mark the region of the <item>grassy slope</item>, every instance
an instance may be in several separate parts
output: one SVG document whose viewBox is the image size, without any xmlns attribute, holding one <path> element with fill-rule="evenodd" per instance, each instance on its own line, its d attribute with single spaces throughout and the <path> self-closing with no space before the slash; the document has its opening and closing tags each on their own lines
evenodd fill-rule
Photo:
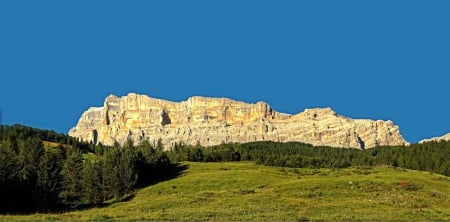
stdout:
<svg viewBox="0 0 450 222">
<path fill-rule="evenodd" d="M 44 148 L 56 148 L 60 146 L 60 144 L 56 142 L 47 141 L 43 141 Z"/>
<path fill-rule="evenodd" d="M 450 220 L 450 178 L 423 172 L 385 168 L 329 170 L 293 169 L 261 166 L 248 162 L 243 163 L 186 163 L 188 168 L 183 175 L 173 180 L 165 181 L 138 191 L 135 197 L 127 202 L 113 204 L 107 207 L 59 214 L 37 214 L 25 216 L 0 216 L 0 220 L 29 220 L 37 219 L 50 220 L 54 219 L 73 220 L 102 220 L 106 219 L 127 220 L 275 220 L 365 220 Z"/>
</svg>

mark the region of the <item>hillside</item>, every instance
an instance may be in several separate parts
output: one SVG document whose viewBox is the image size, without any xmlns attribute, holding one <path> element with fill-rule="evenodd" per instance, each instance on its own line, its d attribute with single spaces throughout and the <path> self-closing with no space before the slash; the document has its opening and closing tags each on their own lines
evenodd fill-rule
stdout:
<svg viewBox="0 0 450 222">
<path fill-rule="evenodd" d="M 354 168 L 336 170 L 326 169 L 295 169 L 260 166 L 250 162 L 228 163 L 198 163 L 186 162 L 182 164 L 187 168 L 179 177 L 141 189 L 128 201 L 114 204 L 101 208 L 97 208 L 60 214 L 35 214 L 23 216 L 2 215 L 0 220 L 171 220 L 218 220 L 222 221 L 237 220 L 291 221 L 296 220 L 450 220 L 449 186 L 450 178 L 426 172 L 378 167 L 362 169 Z"/>
<path fill-rule="evenodd" d="M 0 206 L 0 220 L 103 220 L 107 219 L 146 220 L 301 220 L 309 219 L 346 220 L 354 219 L 369 220 L 421 219 L 432 220 L 449 219 L 448 207 L 450 164 L 450 142 L 442 141 L 402 146 L 380 147 L 365 150 L 319 147 L 297 142 L 282 143 L 276 142 L 229 143 L 208 147 L 198 145 L 175 144 L 174 149 L 166 150 L 160 140 L 154 146 L 147 141 L 135 146 L 131 140 L 122 145 L 106 146 L 96 146 L 56 132 L 17 125 L 5 127 L 0 139 Z M 36 212 L 56 212 L 53 214 L 36 214 Z M 8 216 L 8 214 L 23 214 L 20 216 Z"/>
</svg>

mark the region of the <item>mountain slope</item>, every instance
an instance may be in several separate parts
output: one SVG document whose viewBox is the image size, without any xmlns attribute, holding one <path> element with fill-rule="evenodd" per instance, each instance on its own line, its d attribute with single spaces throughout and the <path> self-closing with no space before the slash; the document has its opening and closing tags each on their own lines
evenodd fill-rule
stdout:
<svg viewBox="0 0 450 222">
<path fill-rule="evenodd" d="M 98 220 L 180 221 L 275 221 L 324 220 L 340 221 L 359 220 L 367 221 L 415 220 L 450 220 L 449 177 L 417 171 L 382 167 L 361 169 L 354 168 L 344 169 L 294 169 L 262 166 L 247 162 L 231 163 L 188 163 L 184 163 L 187 168 L 181 176 L 141 189 L 130 200 L 103 207 L 64 213 L 27 215 L 23 216 L 0 216 L 0 220 L 66 220 L 70 221 L 89 220 Z"/>
<path fill-rule="evenodd" d="M 113 95 L 108 96 L 105 100 L 103 107 L 91 107 L 82 114 L 76 126 L 69 131 L 69 135 L 88 141 L 110 145 L 116 142 L 123 143 L 128 139 L 132 139 L 136 143 L 145 140 L 155 143 L 161 138 L 167 148 L 178 142 L 193 144 L 199 143 L 205 146 L 216 145 L 222 143 L 239 142 L 239 143 L 268 140 L 281 142 L 298 141 L 315 145 L 321 145 L 337 147 L 347 147 L 364 149 L 379 146 L 408 144 L 401 135 L 398 126 L 394 125 L 392 121 L 353 119 L 338 115 L 330 108 L 307 109 L 303 112 L 293 115 L 276 112 L 267 103 L 261 102 L 254 104 L 249 104 L 225 98 L 190 97 L 187 101 L 174 102 L 131 93 L 120 98 Z"/>
<path fill-rule="evenodd" d="M 436 137 L 428 139 L 421 140 L 419 143 L 422 143 L 434 141 L 439 141 L 441 140 L 450 141 L 450 133 L 447 134 L 439 137 Z"/>
</svg>

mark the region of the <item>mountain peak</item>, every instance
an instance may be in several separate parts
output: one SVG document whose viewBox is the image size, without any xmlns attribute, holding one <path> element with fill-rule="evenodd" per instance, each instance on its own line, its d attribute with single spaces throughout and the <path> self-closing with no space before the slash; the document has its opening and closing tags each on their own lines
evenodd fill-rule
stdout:
<svg viewBox="0 0 450 222">
<path fill-rule="evenodd" d="M 449 141 L 450 141 L 450 133 L 448 133 L 444 135 L 439 137 L 435 137 L 428 139 L 424 139 L 419 142 L 419 143 L 423 143 L 428 142 L 435 141 L 437 142 L 442 140 Z"/>
<path fill-rule="evenodd" d="M 193 96 L 182 102 L 174 102 L 166 100 L 153 98 L 135 93 L 120 97 L 113 95 L 106 97 L 103 107 L 89 109 L 83 113 L 75 127 L 70 130 L 69 135 L 88 141 L 110 145 L 116 142 L 123 143 L 128 139 L 132 139 L 136 144 L 146 139 L 153 143 L 161 138 L 166 147 L 172 146 L 177 142 L 195 145 L 198 141 L 203 145 L 214 145 L 231 142 L 274 141 L 285 142 L 296 141 L 319 145 L 339 147 L 358 148 L 362 149 L 386 145 L 403 145 L 407 143 L 400 134 L 399 128 L 390 121 L 353 119 L 338 115 L 330 107 L 306 109 L 302 112 L 294 115 L 277 112 L 268 104 L 261 101 L 255 104 L 238 101 L 227 98 L 215 98 L 199 96 Z"/>
</svg>

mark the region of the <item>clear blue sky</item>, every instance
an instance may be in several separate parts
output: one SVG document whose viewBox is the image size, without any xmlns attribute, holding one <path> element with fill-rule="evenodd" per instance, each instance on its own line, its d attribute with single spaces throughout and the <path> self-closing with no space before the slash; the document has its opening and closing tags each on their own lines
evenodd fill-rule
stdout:
<svg viewBox="0 0 450 222">
<path fill-rule="evenodd" d="M 423 138 L 442 135 L 450 131 L 449 99 L 450 73 L 450 1 L 241 1 L 158 1 L 70 1 L 36 1 L 2 0 L 0 4 L 0 101 L 4 124 L 18 123 L 65 132 L 75 125 L 82 112 L 91 106 L 101 106 L 105 97 L 110 94 L 122 96 L 131 91 L 180 102 L 193 95 L 230 98 L 248 102 L 267 101 L 277 112 L 296 113 L 310 107 L 331 107 L 340 114 L 354 118 L 390 119 L 400 126 L 401 132 L 408 141 L 415 142 Z"/>
</svg>

